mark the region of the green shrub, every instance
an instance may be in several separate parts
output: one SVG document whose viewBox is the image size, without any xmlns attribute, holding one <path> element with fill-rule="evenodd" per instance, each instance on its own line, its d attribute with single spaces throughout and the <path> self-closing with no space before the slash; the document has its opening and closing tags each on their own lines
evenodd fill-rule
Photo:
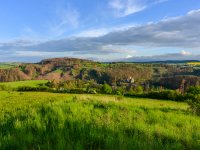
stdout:
<svg viewBox="0 0 200 150">
<path fill-rule="evenodd" d="M 167 91 L 154 92 L 150 92 L 146 94 L 145 93 L 146 97 L 156 99 L 164 99 L 179 101 L 183 101 L 183 96 L 176 92 L 177 91 L 169 90 L 165 90 Z"/>
<path fill-rule="evenodd" d="M 11 90 L 13 89 L 5 85 L 0 85 L 0 91 L 6 91 Z"/>
<path fill-rule="evenodd" d="M 140 86 L 136 86 L 135 91 L 136 93 L 141 94 L 143 93 L 143 87 L 139 85 Z"/>
<path fill-rule="evenodd" d="M 187 91 L 188 94 L 200 94 L 200 87 L 196 87 L 192 86 L 194 87 L 190 87 Z"/>
<path fill-rule="evenodd" d="M 97 92 L 95 88 L 87 88 L 87 93 L 92 94 L 97 94 Z"/>
<path fill-rule="evenodd" d="M 122 87 L 119 87 L 112 92 L 116 95 L 124 95 L 125 91 Z"/>
<path fill-rule="evenodd" d="M 82 94 L 87 93 L 85 89 L 80 88 L 76 88 L 74 89 L 70 89 L 69 92 L 71 93 L 78 94 Z"/>
<path fill-rule="evenodd" d="M 19 87 L 15 90 L 20 91 L 43 91 L 41 92 L 45 91 L 49 91 L 49 88 L 46 86 L 34 87 L 26 86 L 23 86 Z"/>
<path fill-rule="evenodd" d="M 191 98 L 187 100 L 187 101 L 190 106 L 190 110 L 191 108 L 192 112 L 198 115 L 200 115 L 200 95 L 198 94 L 194 95 L 192 96 L 194 97 L 189 97 Z"/>
<path fill-rule="evenodd" d="M 112 93 L 112 89 L 111 86 L 107 85 L 109 84 L 104 83 L 101 89 L 101 93 L 106 94 L 111 94 Z"/>
</svg>

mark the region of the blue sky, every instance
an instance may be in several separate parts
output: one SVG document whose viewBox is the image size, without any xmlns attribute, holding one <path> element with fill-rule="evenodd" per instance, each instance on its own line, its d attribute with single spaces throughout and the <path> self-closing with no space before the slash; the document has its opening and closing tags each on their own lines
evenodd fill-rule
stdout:
<svg viewBox="0 0 200 150">
<path fill-rule="evenodd" d="M 200 3 L 196 0 L 56 0 L 52 1 L 46 0 L 7 0 L 0 3 L 0 61 L 38 61 L 44 58 L 53 57 L 74 57 L 89 58 L 97 60 L 112 60 L 122 58 L 131 57 L 146 56 L 163 55 L 171 53 L 186 55 L 196 55 L 200 54 L 200 47 L 198 39 L 200 35 L 200 27 L 197 26 L 200 21 Z"/>
</svg>

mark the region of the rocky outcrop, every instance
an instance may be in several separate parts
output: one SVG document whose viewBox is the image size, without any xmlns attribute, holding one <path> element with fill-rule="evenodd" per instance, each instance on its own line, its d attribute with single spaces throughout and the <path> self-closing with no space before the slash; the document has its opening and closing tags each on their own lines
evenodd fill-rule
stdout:
<svg viewBox="0 0 200 150">
<path fill-rule="evenodd" d="M 5 82 L 18 81 L 25 80 L 29 80 L 32 78 L 30 77 L 19 69 L 20 68 L 12 68 L 10 69 L 0 69 L 0 82 Z"/>
</svg>

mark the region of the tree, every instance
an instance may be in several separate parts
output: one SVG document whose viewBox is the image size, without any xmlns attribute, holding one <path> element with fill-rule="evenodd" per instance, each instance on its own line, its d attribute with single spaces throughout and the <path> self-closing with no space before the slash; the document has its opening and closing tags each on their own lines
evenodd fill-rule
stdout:
<svg viewBox="0 0 200 150">
<path fill-rule="evenodd" d="M 200 115 L 200 95 L 199 94 L 197 95 L 192 95 L 194 96 L 187 101 L 190 106 L 190 108 L 192 111 L 194 113 L 198 115 Z"/>
<path fill-rule="evenodd" d="M 143 93 L 143 87 L 141 85 L 137 85 L 139 86 L 136 86 L 135 91 L 136 93 L 141 94 Z"/>
<path fill-rule="evenodd" d="M 112 93 L 112 89 L 111 86 L 107 85 L 109 84 L 104 83 L 101 89 L 101 92 L 105 94 L 111 94 Z"/>
<path fill-rule="evenodd" d="M 188 94 L 200 94 L 200 87 L 196 87 L 192 86 L 194 87 L 190 87 L 187 91 Z"/>
</svg>

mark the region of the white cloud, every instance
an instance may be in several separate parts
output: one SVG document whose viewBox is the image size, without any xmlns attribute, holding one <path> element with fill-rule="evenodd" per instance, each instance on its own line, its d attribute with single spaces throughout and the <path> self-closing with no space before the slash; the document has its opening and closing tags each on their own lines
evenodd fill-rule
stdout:
<svg viewBox="0 0 200 150">
<path fill-rule="evenodd" d="M 185 51 L 183 51 L 179 53 L 172 53 L 160 55 L 144 56 L 140 56 L 132 57 L 124 58 L 116 60 L 117 61 L 134 62 L 142 62 L 159 61 L 176 61 L 193 60 L 200 60 L 200 55 L 195 55 Z"/>
<path fill-rule="evenodd" d="M 200 9 L 196 9 L 198 10 L 192 10 L 188 12 L 189 15 L 192 14 L 200 12 Z"/>
<path fill-rule="evenodd" d="M 127 55 L 126 58 L 131 58 L 133 56 L 131 55 Z"/>
<path fill-rule="evenodd" d="M 183 55 L 191 55 L 191 53 L 184 50 L 182 50 L 181 53 Z"/>
<path fill-rule="evenodd" d="M 149 0 L 110 0 L 108 4 L 114 11 L 115 16 L 118 17 L 124 17 L 129 15 L 132 14 L 142 11 L 148 7 L 152 5 L 167 1 L 168 0 L 157 0 L 153 1 Z"/>
<path fill-rule="evenodd" d="M 74 35 L 77 37 L 98 37 L 106 34 L 107 32 L 108 34 L 108 29 L 102 28 L 100 29 L 92 29 L 83 31 L 77 34 Z"/>
<path fill-rule="evenodd" d="M 200 37 L 199 39 L 200 33 L 200 11 L 194 11 L 193 14 L 189 13 L 184 16 L 174 18 L 170 19 L 166 19 L 162 21 L 156 23 L 143 25 L 131 28 L 125 31 L 123 31 L 113 32 L 99 38 L 98 40 L 102 42 L 104 42 L 104 44 L 110 44 L 110 43 L 118 45 L 133 45 L 147 47 L 145 48 L 152 47 L 167 47 L 186 48 L 199 49 L 200 47 Z"/>
<path fill-rule="evenodd" d="M 113 32 L 127 30 L 132 27 L 135 27 L 139 25 L 135 24 L 124 24 L 126 25 L 121 25 L 113 27 L 96 28 L 85 30 L 78 33 L 76 33 L 73 35 L 71 36 L 78 37 L 99 37 L 107 34 L 111 32 Z"/>
<path fill-rule="evenodd" d="M 69 4 L 68 4 L 66 8 L 58 8 L 57 11 L 57 17 L 54 22 L 55 23 L 51 24 L 50 30 L 52 33 L 53 34 L 57 36 L 61 36 L 62 35 L 66 32 L 71 29 L 74 29 L 78 27 L 79 25 L 79 16 L 80 16 L 78 11 Z"/>
<path fill-rule="evenodd" d="M 138 0 L 110 0 L 109 5 L 113 10 L 114 8 L 114 12 L 117 17 L 123 17 L 137 12 L 141 11 L 146 8 L 146 5 L 144 4 L 139 3 Z"/>
<path fill-rule="evenodd" d="M 183 16 L 170 19 L 166 19 L 162 21 L 156 23 L 146 24 L 138 26 L 135 26 L 131 28 L 118 31 L 112 31 L 107 34 L 99 36 L 93 37 L 76 37 L 57 40 L 51 40 L 43 42 L 22 41 L 24 40 L 4 43 L 0 43 L 0 51 L 1 55 L 7 54 L 19 51 L 34 51 L 59 53 L 62 52 L 69 53 L 75 55 L 83 56 L 87 55 L 94 56 L 103 56 L 113 58 L 111 57 L 121 56 L 125 57 L 128 55 L 133 55 L 135 51 L 133 47 L 140 47 L 142 48 L 139 53 L 142 54 L 142 51 L 145 50 L 145 55 L 151 54 L 149 48 L 155 48 L 160 49 L 164 48 L 173 49 L 169 51 L 173 51 L 175 49 L 185 49 L 178 56 L 181 54 L 180 60 L 184 56 L 188 56 L 189 59 L 190 54 L 187 50 L 193 51 L 197 51 L 194 53 L 199 53 L 200 47 L 200 11 L 194 11 Z"/>
</svg>

